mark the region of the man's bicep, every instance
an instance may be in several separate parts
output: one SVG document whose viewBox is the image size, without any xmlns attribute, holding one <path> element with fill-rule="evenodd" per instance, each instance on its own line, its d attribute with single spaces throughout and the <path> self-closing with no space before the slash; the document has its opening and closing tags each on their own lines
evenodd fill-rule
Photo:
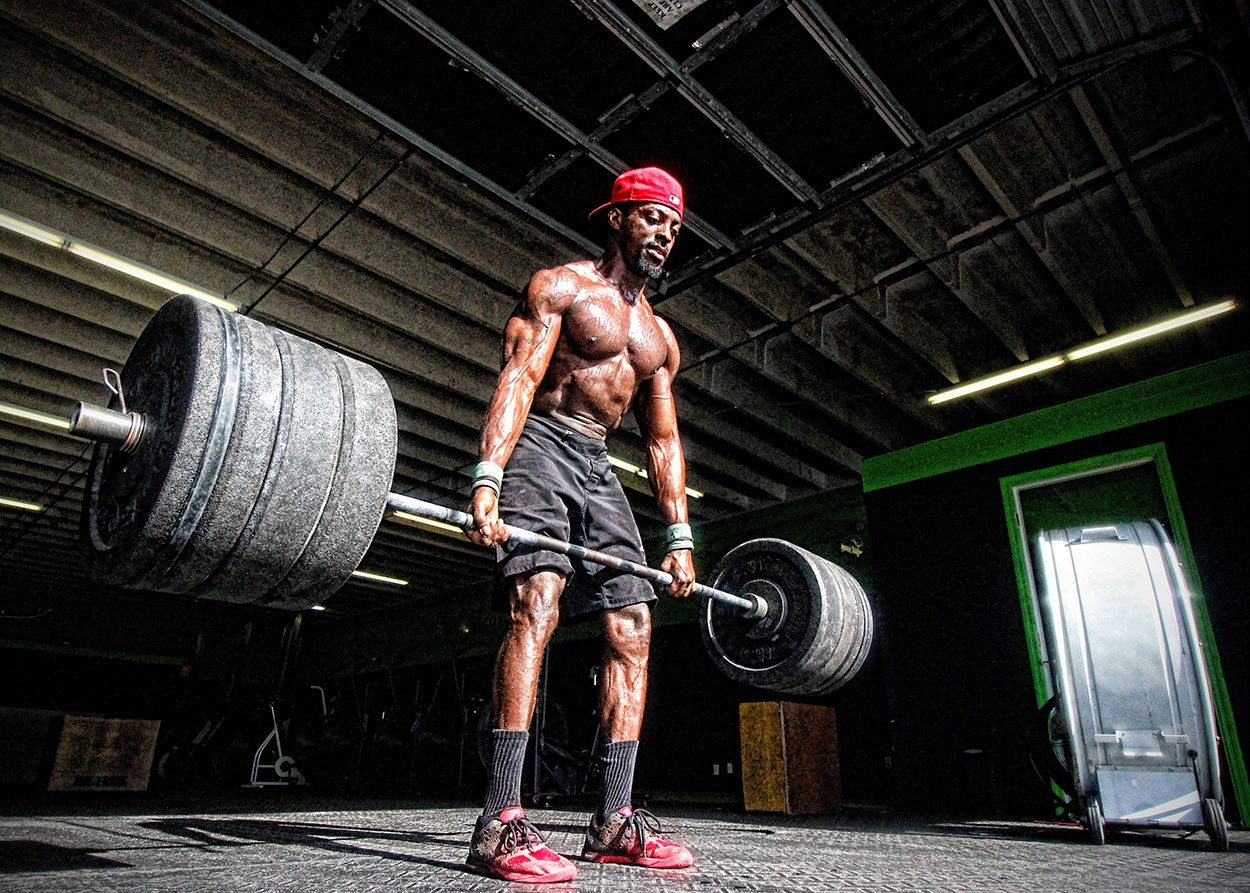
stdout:
<svg viewBox="0 0 1250 893">
<path fill-rule="evenodd" d="M 532 278 L 524 296 L 506 325 L 503 348 L 503 362 L 505 366 L 515 358 L 525 362 L 531 361 L 537 353 L 540 357 L 545 353 L 548 358 L 558 336 L 562 314 L 567 305 L 563 298 L 560 277 L 553 271 L 545 270 L 538 273 Z"/>
<path fill-rule="evenodd" d="M 671 388 L 671 377 L 666 366 L 642 383 L 635 401 L 635 414 L 643 433 L 651 439 L 662 439 L 676 435 L 676 416 L 673 396 Z"/>
<path fill-rule="evenodd" d="M 667 349 L 666 359 L 663 368 L 668 374 L 668 383 L 671 388 L 671 381 L 678 375 L 681 358 L 679 345 L 671 328 L 663 318 L 655 317 Z"/>
</svg>

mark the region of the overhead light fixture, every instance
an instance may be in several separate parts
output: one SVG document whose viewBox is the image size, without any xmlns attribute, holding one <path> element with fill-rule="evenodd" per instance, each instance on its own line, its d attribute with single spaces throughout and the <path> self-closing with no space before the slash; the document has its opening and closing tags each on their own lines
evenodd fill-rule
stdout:
<svg viewBox="0 0 1250 893">
<path fill-rule="evenodd" d="M 407 586 L 409 581 L 377 574 L 357 570 L 352 572 L 352 576 L 377 582 L 387 583 L 392 585 Z"/>
<path fill-rule="evenodd" d="M 0 402 L 0 414 L 3 414 L 60 428 L 68 431 L 72 425 L 68 419 L 58 417 L 45 413 L 6 403 Z"/>
<path fill-rule="evenodd" d="M 62 235 L 32 222 L 0 211 L 0 227 L 8 229 L 27 237 L 58 248 L 65 248 L 68 240 Z"/>
<path fill-rule="evenodd" d="M 927 397 L 931 405 L 944 402 L 994 387 L 1062 365 L 1066 362 L 1062 356 L 1056 356 L 1017 367 L 1008 371 L 968 382 L 962 385 L 940 391 Z"/>
<path fill-rule="evenodd" d="M 1225 301 L 1195 309 L 1163 321 L 1118 335 L 1108 336 L 1068 352 L 1067 357 L 1070 361 L 1090 356 L 1218 315 L 1233 310 L 1237 303 L 1231 299 Z"/>
<path fill-rule="evenodd" d="M 209 292 L 192 284 L 116 254 L 41 225 L 22 217 L 0 210 L 0 226 L 40 242 L 66 250 L 70 253 L 120 272 L 176 294 L 189 294 L 220 306 L 232 312 L 238 310 L 238 306 L 220 295 Z"/>
<path fill-rule="evenodd" d="M 325 611 L 326 607 L 321 604 L 314 604 L 309 607 L 310 610 L 315 611 Z"/>
<path fill-rule="evenodd" d="M 394 511 L 393 517 L 409 521 L 441 532 L 454 534 L 462 538 L 465 538 L 463 530 L 455 525 L 424 517 L 403 511 Z"/>
<path fill-rule="evenodd" d="M 0 497 L 0 506 L 33 512 L 40 512 L 44 511 L 44 506 L 23 501 L 8 498 Z"/>
<path fill-rule="evenodd" d="M 69 242 L 66 247 L 69 252 L 176 294 L 189 294 L 223 307 L 232 312 L 238 309 L 237 305 L 218 296 L 198 288 L 186 282 L 164 274 L 149 267 L 82 243 Z"/>
<path fill-rule="evenodd" d="M 1117 335 L 1106 336 L 1064 353 L 1020 366 L 1010 370 L 937 392 L 926 399 L 932 404 L 940 403 L 1003 384 L 1113 349 L 1231 311 L 1236 308 L 1236 300 L 1231 299 L 1191 310 L 1162 321 Z"/>
<path fill-rule="evenodd" d="M 649 480 L 648 472 L 644 469 L 634 464 L 610 455 L 609 456 L 609 461 L 612 466 L 623 471 L 634 474 L 645 479 Z M 696 499 L 703 498 L 704 494 L 703 492 L 687 486 L 684 490 L 688 496 Z"/>
</svg>

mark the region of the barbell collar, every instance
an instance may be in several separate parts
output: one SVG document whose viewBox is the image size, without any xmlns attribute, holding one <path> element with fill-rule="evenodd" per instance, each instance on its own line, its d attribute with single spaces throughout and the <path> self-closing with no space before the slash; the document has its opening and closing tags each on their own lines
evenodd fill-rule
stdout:
<svg viewBox="0 0 1250 893">
<path fill-rule="evenodd" d="M 509 525 L 505 525 L 511 542 L 545 549 L 603 566 L 667 586 L 673 582 L 673 577 L 666 572 L 622 558 Z M 387 505 L 391 509 L 453 525 L 461 529 L 472 529 L 475 520 L 468 513 L 392 492 L 387 495 Z M 694 593 L 742 610 L 744 619 L 760 619 L 767 614 L 767 603 L 755 594 L 737 595 L 695 582 Z"/>
<path fill-rule="evenodd" d="M 135 412 L 124 412 L 84 402 L 80 402 L 69 420 L 71 434 L 90 440 L 104 442 L 116 447 L 125 453 L 133 452 L 141 440 L 144 430 L 144 420 L 142 414 Z"/>
</svg>

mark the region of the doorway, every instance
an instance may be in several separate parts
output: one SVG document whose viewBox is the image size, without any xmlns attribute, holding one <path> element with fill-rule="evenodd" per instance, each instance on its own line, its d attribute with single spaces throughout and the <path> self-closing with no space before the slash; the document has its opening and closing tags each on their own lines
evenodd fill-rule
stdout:
<svg viewBox="0 0 1250 893">
<path fill-rule="evenodd" d="M 1186 651 L 1191 638 L 1193 651 L 1205 657 L 1206 699 L 1223 747 L 1224 786 L 1232 790 L 1239 815 L 1246 816 L 1250 791 L 1209 620 L 1165 450 L 1158 444 L 1002 479 L 1001 485 L 1039 710 L 1055 710 L 1059 725 L 1080 727 L 1083 719 L 1090 739 L 1087 753 L 1077 735 L 1068 736 L 1068 760 L 1080 786 L 1081 772 L 1094 773 L 1098 764 L 1112 764 L 1125 753 L 1123 742 L 1110 742 L 1108 729 L 1091 729 L 1099 720 L 1089 712 L 1091 698 L 1097 713 L 1098 694 L 1093 685 L 1094 663 L 1102 644 L 1129 650 L 1131 641 L 1157 648 L 1157 654 Z M 1165 617 L 1172 596 L 1161 594 L 1157 603 L 1163 611 L 1143 608 L 1132 621 L 1123 609 L 1097 605 L 1091 598 L 1093 580 L 1087 585 L 1057 580 L 1054 573 L 1057 548 L 1067 561 L 1067 545 L 1099 539 L 1124 540 L 1133 529 L 1147 530 L 1152 524 L 1174 555 L 1177 622 Z M 1105 698 L 1111 698 L 1112 664 L 1103 658 Z M 1192 615 L 1192 636 L 1185 636 L 1183 617 Z M 1157 683 L 1160 688 L 1176 687 L 1170 677 Z M 1063 585 L 1072 591 L 1061 597 Z M 1127 651 L 1117 661 L 1124 666 Z"/>
</svg>

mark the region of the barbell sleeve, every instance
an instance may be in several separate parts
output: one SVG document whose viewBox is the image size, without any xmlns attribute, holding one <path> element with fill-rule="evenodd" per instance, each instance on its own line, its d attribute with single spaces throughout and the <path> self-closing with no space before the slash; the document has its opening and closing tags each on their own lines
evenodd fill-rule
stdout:
<svg viewBox="0 0 1250 893">
<path fill-rule="evenodd" d="M 507 525 L 510 541 L 553 551 L 664 585 L 672 584 L 674 578 L 666 572 L 598 551 L 519 528 Z M 387 506 L 393 510 L 453 525 L 463 530 L 474 526 L 472 515 L 465 512 L 392 492 L 387 495 Z M 694 587 L 695 594 L 741 609 L 744 619 L 760 619 L 767 613 L 767 605 L 764 599 L 754 595 L 738 595 L 695 582 Z"/>
</svg>

